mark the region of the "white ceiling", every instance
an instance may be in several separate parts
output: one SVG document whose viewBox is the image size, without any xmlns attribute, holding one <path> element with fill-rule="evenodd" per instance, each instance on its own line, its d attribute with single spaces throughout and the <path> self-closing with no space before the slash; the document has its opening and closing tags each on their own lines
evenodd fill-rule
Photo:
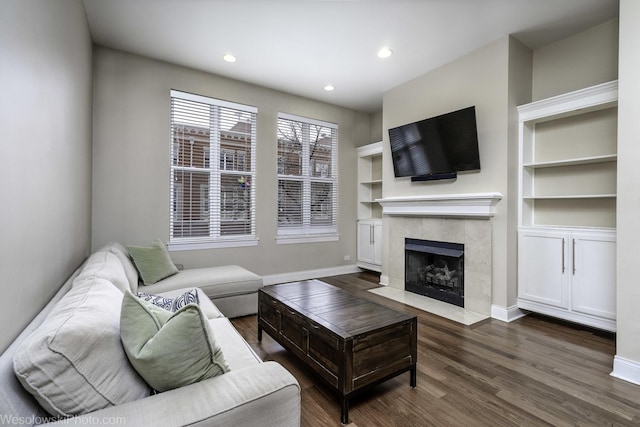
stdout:
<svg viewBox="0 0 640 427">
<path fill-rule="evenodd" d="M 97 44 L 162 60 L 298 95 L 366 112 L 375 112 L 381 109 L 384 92 L 502 37 L 511 34 L 531 48 L 536 48 L 618 16 L 618 0 L 265 0 L 83 0 L 93 40 Z M 384 60 L 377 57 L 377 50 L 386 45 L 394 51 L 393 56 Z M 233 64 L 221 60 L 224 53 L 232 53 L 239 59 Z M 327 84 L 335 85 L 335 91 L 327 92 L 322 89 Z"/>
</svg>

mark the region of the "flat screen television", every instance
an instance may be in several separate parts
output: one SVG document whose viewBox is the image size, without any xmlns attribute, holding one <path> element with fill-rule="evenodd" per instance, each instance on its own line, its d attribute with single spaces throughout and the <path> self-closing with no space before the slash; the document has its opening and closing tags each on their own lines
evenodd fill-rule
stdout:
<svg viewBox="0 0 640 427">
<path fill-rule="evenodd" d="M 415 180 L 424 180 L 453 178 L 457 176 L 457 172 L 480 170 L 480 163 L 475 110 L 475 106 L 389 129 L 389 134 L 395 177 L 411 177 Z"/>
</svg>

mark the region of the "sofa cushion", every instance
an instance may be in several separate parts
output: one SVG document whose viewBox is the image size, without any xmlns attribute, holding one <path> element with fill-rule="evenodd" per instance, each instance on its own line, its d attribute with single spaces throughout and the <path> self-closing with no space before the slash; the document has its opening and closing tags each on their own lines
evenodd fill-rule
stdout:
<svg viewBox="0 0 640 427">
<path fill-rule="evenodd" d="M 55 416 L 69 416 L 88 413 L 103 408 L 147 397 L 151 391 L 129 363 L 120 340 L 119 327 L 122 292 L 106 280 L 93 276 L 82 279 L 81 283 L 75 283 L 56 305 L 41 325 L 23 342 L 14 355 L 14 370 L 19 381 L 36 399 L 45 410 Z"/>
<path fill-rule="evenodd" d="M 104 249 L 114 254 L 118 258 L 122 265 L 126 275 L 129 282 L 131 292 L 136 293 L 137 291 L 139 279 L 138 272 L 126 248 L 119 243 L 115 242 L 112 242 L 106 245 L 105 245 Z"/>
<path fill-rule="evenodd" d="M 94 253 L 88 258 L 74 282 L 74 286 L 85 282 L 92 283 L 94 277 L 105 279 L 119 289 L 122 293 L 130 288 L 128 279 L 121 263 L 117 256 L 107 251 L 99 251 Z"/>
<path fill-rule="evenodd" d="M 139 292 L 135 295 L 157 306 L 175 313 L 179 309 L 190 303 L 199 304 L 199 297 L 196 289 L 194 288 L 183 293 L 174 298 L 169 298 L 164 296 L 144 293 L 145 292 Z"/>
<path fill-rule="evenodd" d="M 228 318 L 217 318 L 209 320 L 209 324 L 217 340 L 221 347 L 229 366 L 232 371 L 245 368 L 263 362 L 260 358 L 249 345 L 235 328 Z"/>
<path fill-rule="evenodd" d="M 150 247 L 128 246 L 129 252 L 142 278 L 145 285 L 152 284 L 177 273 L 178 269 L 173 263 L 166 248 L 160 239 L 156 239 Z"/>
<path fill-rule="evenodd" d="M 262 278 L 254 273 L 236 265 L 201 268 L 189 269 L 180 271 L 176 274 L 148 287 L 141 289 L 143 292 L 160 293 L 170 290 L 175 289 L 195 287 L 202 289 L 211 299 L 239 295 L 256 292 L 263 284 Z"/>
<path fill-rule="evenodd" d="M 134 296 L 131 292 L 126 292 L 122 302 L 121 321 L 121 337 L 127 355 L 132 365 L 151 387 L 158 391 L 164 391 L 190 384 L 225 373 L 229 368 L 221 349 L 215 340 L 207 319 L 198 305 L 190 304 L 173 313 Z"/>
</svg>

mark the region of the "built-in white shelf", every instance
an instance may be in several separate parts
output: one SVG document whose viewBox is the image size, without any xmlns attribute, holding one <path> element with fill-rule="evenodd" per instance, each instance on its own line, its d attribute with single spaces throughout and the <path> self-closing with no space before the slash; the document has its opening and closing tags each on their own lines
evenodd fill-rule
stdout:
<svg viewBox="0 0 640 427">
<path fill-rule="evenodd" d="M 616 173 L 617 166 L 616 135 L 618 81 L 612 81 L 534 102 L 517 107 L 519 118 L 519 139 L 520 161 L 519 184 L 519 226 L 549 225 L 568 226 L 615 225 Z"/>
<path fill-rule="evenodd" d="M 526 196 L 522 198 L 525 200 L 552 200 L 556 199 L 560 200 L 569 199 L 599 199 L 616 198 L 616 194 L 589 194 L 587 195 L 565 195 L 543 196 Z"/>
<path fill-rule="evenodd" d="M 598 156 L 584 157 L 572 159 L 567 159 L 555 161 L 537 162 L 524 164 L 523 167 L 535 169 L 540 168 L 571 166 L 589 164 L 612 162 L 617 161 L 617 154 L 612 154 L 610 155 L 604 155 Z"/>
<path fill-rule="evenodd" d="M 357 148 L 358 162 L 357 166 L 358 172 L 358 218 L 381 218 L 381 208 L 374 200 L 381 198 L 383 185 L 382 159 L 383 151 L 382 142 L 377 142 Z"/>
</svg>

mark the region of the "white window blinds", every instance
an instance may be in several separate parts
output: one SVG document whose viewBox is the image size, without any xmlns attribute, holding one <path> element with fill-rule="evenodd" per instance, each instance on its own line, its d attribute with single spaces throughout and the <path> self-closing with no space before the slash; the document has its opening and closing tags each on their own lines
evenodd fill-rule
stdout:
<svg viewBox="0 0 640 427">
<path fill-rule="evenodd" d="M 338 127 L 334 124 L 281 113 L 278 116 L 278 156 L 277 160 L 278 180 L 278 235 L 305 235 L 337 232 L 337 137 Z"/>
<path fill-rule="evenodd" d="M 171 95 L 171 172 L 170 195 L 170 244 L 187 244 L 248 239 L 255 239 L 255 174 L 256 108 L 172 90 Z"/>
</svg>

